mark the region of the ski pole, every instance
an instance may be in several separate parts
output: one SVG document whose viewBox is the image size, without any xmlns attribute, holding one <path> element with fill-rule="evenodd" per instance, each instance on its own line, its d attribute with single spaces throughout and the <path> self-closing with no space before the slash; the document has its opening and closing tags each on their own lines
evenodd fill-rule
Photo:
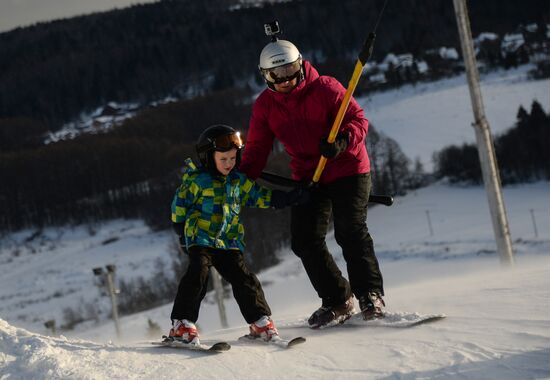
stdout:
<svg viewBox="0 0 550 380">
<path fill-rule="evenodd" d="M 327 143 L 333 143 L 335 140 L 354 91 L 357 85 L 364 66 L 372 54 L 374 42 L 376 35 L 375 33 L 380 21 L 388 0 L 386 0 L 381 10 L 373 31 L 368 36 L 360 52 L 351 78 L 347 89 L 333 124 L 329 135 L 327 139 Z M 316 184 L 319 180 L 326 164 L 328 158 L 321 156 L 312 180 L 312 184 Z"/>
</svg>

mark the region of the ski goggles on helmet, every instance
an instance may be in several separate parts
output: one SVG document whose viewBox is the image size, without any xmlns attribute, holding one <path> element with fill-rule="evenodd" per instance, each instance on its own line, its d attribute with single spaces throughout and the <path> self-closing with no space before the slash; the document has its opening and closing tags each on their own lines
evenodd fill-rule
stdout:
<svg viewBox="0 0 550 380">
<path fill-rule="evenodd" d="M 294 79 L 299 77 L 301 73 L 301 66 L 302 62 L 301 59 L 297 59 L 297 60 L 291 63 L 284 65 L 268 69 L 261 69 L 262 73 L 264 77 L 268 82 L 276 84 L 280 84 Z"/>
<path fill-rule="evenodd" d="M 237 131 L 234 133 L 219 136 L 211 140 L 213 150 L 224 152 L 228 151 L 234 148 L 238 149 L 242 149 L 244 146 L 240 134 L 241 133 Z"/>
</svg>

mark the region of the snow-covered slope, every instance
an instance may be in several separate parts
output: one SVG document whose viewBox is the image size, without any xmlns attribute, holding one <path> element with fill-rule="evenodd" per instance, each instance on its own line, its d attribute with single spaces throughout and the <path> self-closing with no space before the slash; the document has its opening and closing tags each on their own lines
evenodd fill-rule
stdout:
<svg viewBox="0 0 550 380">
<path fill-rule="evenodd" d="M 169 253 L 172 235 L 168 231 L 154 233 L 141 221 L 113 221 L 97 227 L 81 226 L 70 228 L 46 228 L 37 237 L 35 231 L 26 230 L 0 239 L 0 318 L 16 322 L 34 330 L 42 328 L 45 321 L 56 320 L 58 326 L 63 324 L 65 309 L 70 308 L 78 312 L 80 308 L 85 317 L 93 318 L 82 309 L 85 304 L 95 303 L 100 305 L 102 310 L 110 310 L 110 300 L 106 297 L 101 297 L 92 269 L 115 263 L 119 276 L 127 281 L 138 277 L 151 278 L 161 262 L 168 266 L 170 259 Z"/>
<path fill-rule="evenodd" d="M 0 324 L 0 373 L 8 379 L 49 378 L 101 379 L 192 378 L 201 379 L 226 378 L 279 379 L 283 376 L 289 378 L 354 379 L 378 378 L 445 378 L 457 376 L 468 379 L 490 378 L 507 379 L 550 377 L 550 275 L 550 183 L 539 183 L 506 189 L 505 197 L 513 207 L 509 211 L 517 263 L 514 268 L 502 268 L 494 251 L 490 222 L 482 188 L 451 188 L 444 185 L 436 185 L 399 199 L 392 208 L 376 207 L 370 210 L 370 224 L 385 277 L 388 309 L 392 311 L 413 311 L 421 313 L 444 313 L 448 317 L 443 321 L 410 329 L 339 327 L 318 331 L 296 326 L 296 322 L 308 316 L 318 305 L 318 301 L 297 259 L 289 252 L 282 252 L 283 262 L 259 275 L 281 333 L 286 336 L 304 335 L 309 341 L 291 350 L 283 351 L 277 348 L 243 344 L 236 339 L 248 331 L 234 301 L 226 300 L 230 329 L 220 329 L 216 305 L 203 303 L 199 322 L 204 342 L 226 340 L 233 345 L 230 352 L 214 356 L 205 356 L 197 353 L 152 347 L 148 344 L 153 338 L 147 336 L 147 320 L 152 319 L 168 330 L 169 305 L 122 319 L 122 340 L 118 342 L 111 323 L 91 329 L 71 331 L 64 337 L 54 338 L 27 331 L 3 320 Z M 428 207 L 434 217 L 434 236 L 429 235 L 424 213 Z M 534 239 L 529 208 L 536 209 L 539 237 Z M 343 261 L 331 237 L 328 242 L 342 267 Z"/>
<path fill-rule="evenodd" d="M 204 341 L 226 340 L 234 346 L 229 352 L 213 356 L 178 350 L 153 347 L 146 341 L 122 344 L 95 343 L 88 340 L 46 337 L 0 322 L 0 375 L 8 379 L 146 379 L 150 378 L 167 379 L 179 378 L 208 379 L 269 379 L 292 378 L 342 379 L 397 378 L 413 379 L 422 378 L 504 379 L 549 378 L 550 327 L 548 299 L 550 295 L 550 258 L 546 256 L 522 258 L 514 270 L 496 269 L 494 259 L 478 258 L 476 263 L 419 261 L 385 264 L 385 270 L 390 276 L 406 272 L 407 281 L 394 287 L 389 280 L 387 302 L 393 310 L 444 311 L 448 319 L 433 324 L 407 329 L 395 329 L 383 327 L 364 328 L 343 326 L 319 331 L 293 327 L 292 322 L 310 311 L 314 305 L 313 297 L 300 298 L 303 304 L 286 309 L 281 301 L 273 303 L 275 316 L 287 315 L 277 320 L 282 335 L 304 335 L 309 341 L 286 352 L 275 347 L 242 344 L 235 339 L 247 330 L 244 325 L 204 334 Z M 273 300 L 274 292 L 283 290 L 294 295 L 308 292 L 295 287 L 304 287 L 305 281 L 299 277 L 266 288 L 267 295 Z M 202 313 L 215 313 L 214 308 L 208 308 Z"/>
<path fill-rule="evenodd" d="M 280 331 L 283 336 L 304 335 L 308 342 L 290 350 L 243 344 L 236 339 L 248 330 L 232 297 L 226 300 L 229 328 L 222 330 L 216 304 L 204 301 L 198 323 L 203 341 L 228 340 L 233 346 L 229 352 L 212 356 L 185 351 L 153 347 L 148 343 L 169 328 L 170 304 L 121 319 L 122 339 L 117 339 L 112 321 L 85 323 L 59 337 L 51 337 L 42 323 L 53 318 L 62 323 L 64 307 L 76 308 L 92 301 L 109 311 L 109 297 L 102 297 L 94 284 L 92 268 L 115 263 L 119 279 L 152 275 L 162 263 L 168 264 L 173 237 L 167 232 L 151 232 L 141 221 L 116 221 L 92 227 L 48 228 L 35 236 L 33 230 L 2 237 L 0 244 L 0 379 L 147 379 L 151 378 L 242 379 L 318 378 L 323 379 L 406 379 L 429 378 L 497 379 L 550 378 L 550 188 L 549 182 L 506 187 L 504 191 L 517 264 L 512 268 L 500 267 L 484 189 L 480 187 L 458 188 L 439 183 L 398 198 L 392 207 L 377 206 L 369 209 L 369 224 L 385 280 L 387 309 L 394 312 L 446 313 L 446 320 L 409 329 L 343 326 L 317 331 L 296 325 L 320 305 L 298 259 L 288 249 L 280 251 L 281 264 L 258 274 Z M 407 154 L 417 157 L 456 141 L 458 136 L 440 132 L 440 126 L 449 127 L 448 112 L 464 106 L 455 115 L 469 141 L 473 140 L 473 131 L 468 127 L 471 117 L 466 86 L 452 80 L 453 86 L 434 84 L 419 92 L 406 89 L 361 100 L 375 125 L 403 145 Z M 535 95 L 547 81 L 529 82 L 511 80 L 512 72 L 490 78 L 504 86 L 494 98 L 510 126 L 520 102 L 527 109 L 535 96 L 548 111 L 550 102 Z M 346 266 L 332 235 L 326 241 L 344 272 Z M 157 323 L 162 330 L 152 335 L 147 322 Z M 429 108 L 426 115 L 410 109 L 421 106 Z M 427 146 L 421 136 L 429 136 L 433 139 Z M 516 92 L 522 100 L 506 96 Z M 407 123 L 393 121 L 398 116 Z"/>
</svg>

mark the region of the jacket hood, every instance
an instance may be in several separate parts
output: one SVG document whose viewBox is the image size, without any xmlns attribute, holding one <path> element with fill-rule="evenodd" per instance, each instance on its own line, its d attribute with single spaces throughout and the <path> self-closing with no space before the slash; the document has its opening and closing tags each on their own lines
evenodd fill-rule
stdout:
<svg viewBox="0 0 550 380">
<path fill-rule="evenodd" d="M 200 171 L 191 158 L 187 158 L 184 162 L 183 170 L 183 174 L 187 174 L 188 175 L 194 173 L 192 172 L 196 172 Z"/>
</svg>

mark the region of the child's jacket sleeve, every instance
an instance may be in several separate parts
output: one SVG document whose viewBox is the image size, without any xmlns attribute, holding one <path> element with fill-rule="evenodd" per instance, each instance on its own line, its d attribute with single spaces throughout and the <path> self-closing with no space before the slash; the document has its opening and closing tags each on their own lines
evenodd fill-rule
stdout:
<svg viewBox="0 0 550 380">
<path fill-rule="evenodd" d="M 272 190 L 262 186 L 250 179 L 243 175 L 241 181 L 241 190 L 242 194 L 241 199 L 241 205 L 245 207 L 258 208 L 270 208 L 271 202 Z"/>
</svg>

